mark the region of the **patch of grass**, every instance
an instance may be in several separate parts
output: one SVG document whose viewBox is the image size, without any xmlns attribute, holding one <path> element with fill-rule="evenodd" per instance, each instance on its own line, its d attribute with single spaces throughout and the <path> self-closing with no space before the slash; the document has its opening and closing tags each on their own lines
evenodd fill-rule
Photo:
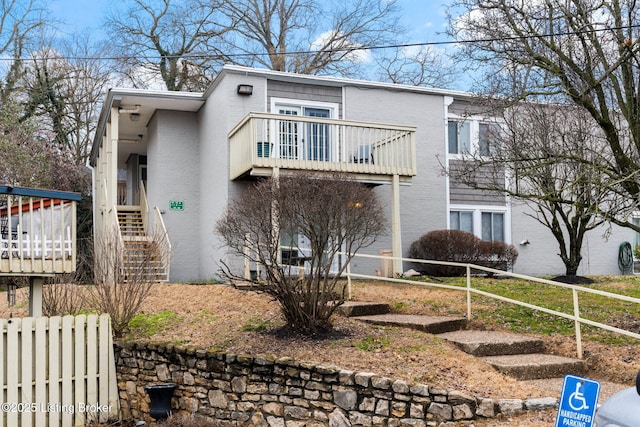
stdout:
<svg viewBox="0 0 640 427">
<path fill-rule="evenodd" d="M 204 280 L 188 282 L 187 284 L 190 285 L 216 285 L 222 283 L 215 279 L 210 279 L 208 280 Z"/>
<path fill-rule="evenodd" d="M 483 296 L 472 296 L 472 306 L 473 316 L 489 324 L 504 326 L 516 332 L 530 332 L 550 335 L 556 333 L 567 335 L 575 335 L 575 326 L 573 321 L 552 314 Z M 481 279 L 473 278 L 473 284 L 475 288 L 508 298 L 539 306 L 568 315 L 574 315 L 574 300 L 573 291 L 568 288 L 540 283 L 508 279 Z M 625 330 L 637 332 L 640 325 L 640 305 L 605 296 L 594 294 L 580 289 L 578 293 L 579 309 L 581 318 L 618 327 Z M 636 281 L 628 279 L 607 281 L 601 278 L 594 284 L 584 288 L 589 289 L 597 289 L 617 294 L 640 298 L 640 291 Z M 627 343 L 631 340 L 637 344 L 637 340 L 583 324 L 581 328 L 585 339 L 611 344 L 618 343 Z"/>
<path fill-rule="evenodd" d="M 376 337 L 369 335 L 357 342 L 353 345 L 357 348 L 364 351 L 371 352 L 389 347 L 391 340 L 386 337 Z"/>
<path fill-rule="evenodd" d="M 245 332 L 261 332 L 267 330 L 271 325 L 271 321 L 263 319 L 257 316 L 254 316 L 248 319 L 246 323 L 242 325 L 241 329 Z"/>
<path fill-rule="evenodd" d="M 211 312 L 207 310 L 203 310 L 195 315 L 196 319 L 192 320 L 191 324 L 198 324 L 202 322 L 214 323 L 218 318 L 218 316 Z"/>
<path fill-rule="evenodd" d="M 174 322 L 182 320 L 182 318 L 178 317 L 174 312 L 166 310 L 159 313 L 138 313 L 129 323 L 129 330 L 132 335 L 149 337 L 158 333 L 166 329 Z"/>
<path fill-rule="evenodd" d="M 567 335 L 573 335 L 575 331 L 573 322 L 550 314 L 520 306 L 509 304 L 502 307 L 495 307 L 491 310 L 483 309 L 474 312 L 474 317 L 487 324 L 503 326 L 515 332 L 539 333 L 549 335 L 556 333 Z"/>
<path fill-rule="evenodd" d="M 397 301 L 392 304 L 392 311 L 397 312 L 403 312 L 407 311 L 408 305 L 408 304 L 402 301 Z"/>
<path fill-rule="evenodd" d="M 640 329 L 640 304 L 625 301 L 588 292 L 586 290 L 600 290 L 640 299 L 640 282 L 636 276 L 599 276 L 590 278 L 594 283 L 582 286 L 578 292 L 579 310 L 581 318 L 613 326 L 623 330 L 638 333 Z M 552 335 L 559 334 L 571 337 L 575 335 L 575 323 L 570 319 L 482 295 L 472 293 L 472 317 L 489 326 L 504 327 L 515 332 Z M 472 288 L 514 300 L 538 306 L 570 316 L 574 314 L 574 296 L 571 288 L 506 277 L 496 277 L 490 278 L 473 276 L 471 280 Z M 416 300 L 409 299 L 392 301 L 394 308 L 401 308 L 403 312 L 425 311 L 440 315 L 462 315 L 466 314 L 465 299 L 466 277 L 443 278 L 438 284 L 461 288 L 460 291 L 438 289 L 439 298 L 432 298 L 429 290 L 438 288 L 420 286 L 426 292 Z M 582 323 L 581 328 L 584 340 L 614 345 L 637 345 L 639 340 Z M 418 285 L 399 285 L 407 290 Z M 426 282 L 434 282 L 429 278 L 415 279 Z M 399 284 L 390 284 L 395 287 Z"/>
</svg>

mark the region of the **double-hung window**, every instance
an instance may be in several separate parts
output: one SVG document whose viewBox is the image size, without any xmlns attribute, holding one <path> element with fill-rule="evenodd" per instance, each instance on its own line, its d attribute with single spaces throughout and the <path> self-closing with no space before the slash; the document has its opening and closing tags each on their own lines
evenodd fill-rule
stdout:
<svg viewBox="0 0 640 427">
<path fill-rule="evenodd" d="M 450 213 L 450 229 L 457 230 L 466 231 L 464 232 L 474 233 L 473 222 L 473 211 L 455 211 L 451 210 Z"/>
<path fill-rule="evenodd" d="M 499 130 L 499 126 L 494 123 L 479 123 L 478 142 L 478 153 L 482 156 L 488 156 L 495 152 L 496 146 L 496 141 L 498 134 Z"/>
<path fill-rule="evenodd" d="M 470 152 L 471 146 L 471 126 L 470 122 L 460 121 L 448 121 L 448 150 L 449 154 L 461 154 Z"/>
<path fill-rule="evenodd" d="M 501 241 L 505 242 L 509 240 L 507 237 L 507 211 L 503 210 L 487 210 L 487 207 L 462 206 L 453 208 L 449 211 L 449 229 L 454 230 L 459 230 L 471 233 L 486 241 Z"/>
<path fill-rule="evenodd" d="M 499 125 L 495 123 L 487 123 L 469 119 L 465 121 L 459 120 L 449 120 L 447 129 L 448 153 L 455 155 L 470 153 L 476 153 L 482 156 L 486 156 L 492 153 L 496 147 L 496 140 L 500 131 Z"/>
<path fill-rule="evenodd" d="M 503 212 L 481 212 L 481 238 L 486 241 L 505 241 L 504 228 L 505 219 Z"/>
</svg>

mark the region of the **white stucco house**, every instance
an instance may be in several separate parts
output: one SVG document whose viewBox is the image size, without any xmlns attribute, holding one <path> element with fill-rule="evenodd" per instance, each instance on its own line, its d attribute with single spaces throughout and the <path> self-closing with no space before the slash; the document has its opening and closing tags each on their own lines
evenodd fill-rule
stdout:
<svg viewBox="0 0 640 427">
<path fill-rule="evenodd" d="M 304 170 L 345 172 L 370 185 L 387 207 L 390 233 L 367 250 L 371 253 L 392 249 L 394 256 L 407 256 L 410 244 L 428 231 L 450 228 L 466 229 L 485 239 L 501 240 L 514 244 L 521 253 L 513 271 L 533 275 L 564 274 L 564 269 L 552 234 L 525 214 L 527 207 L 513 203 L 505 196 L 490 197 L 456 184 L 442 173 L 443 161 L 450 167 L 458 167 L 460 149 L 482 150 L 482 129 L 490 119 L 466 114 L 473 97 L 467 93 L 338 78 L 302 75 L 226 65 L 205 93 L 165 92 L 112 88 L 105 97 L 90 161 L 94 171 L 94 200 L 95 232 L 99 234 L 139 220 L 147 234 L 162 235 L 171 243 L 171 254 L 163 271 L 157 273 L 166 280 L 181 281 L 214 279 L 219 271 L 219 259 L 238 266 L 243 262 L 230 256 L 213 230 L 229 201 L 258 178 Z M 587 233 L 580 274 L 618 274 L 618 247 L 622 241 L 635 242 L 635 232 L 615 228 L 608 239 L 603 238 L 604 230 Z M 380 263 L 358 261 L 352 268 L 371 274 Z M 397 261 L 393 270 L 402 271 L 403 265 Z"/>
</svg>

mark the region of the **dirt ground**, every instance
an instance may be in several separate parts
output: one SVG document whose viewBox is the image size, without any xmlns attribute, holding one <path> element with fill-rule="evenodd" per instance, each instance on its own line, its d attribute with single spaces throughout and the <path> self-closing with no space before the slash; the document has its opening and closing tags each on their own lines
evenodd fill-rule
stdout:
<svg viewBox="0 0 640 427">
<path fill-rule="evenodd" d="M 476 358 L 461 352 L 451 344 L 433 335 L 405 329 L 375 326 L 340 316 L 334 316 L 334 332 L 313 338 L 282 334 L 283 321 L 276 303 L 265 295 L 221 285 L 154 284 L 154 288 L 142 308 L 149 322 L 133 330 L 126 339 L 156 341 L 203 348 L 212 348 L 235 353 L 265 354 L 333 365 L 356 371 L 373 372 L 382 376 L 472 393 L 481 397 L 508 398 L 560 397 L 561 382 L 520 382 L 500 374 Z M 389 302 L 393 310 L 405 313 L 440 315 L 464 313 L 464 296 L 460 293 L 404 286 L 359 283 L 354 286 L 353 295 L 354 300 Z M 639 367 L 638 349 L 631 346 L 627 348 L 609 348 L 604 345 L 585 343 L 585 353 L 591 369 L 587 376 L 601 381 L 615 383 L 603 388 L 602 400 L 621 388 L 631 386 Z M 481 426 L 507 425 L 524 427 L 554 425 L 556 411 L 527 413 L 518 417 L 458 424 Z M 558 336 L 544 336 L 548 352 L 575 357 L 575 343 L 569 338 Z M 27 315 L 26 291 L 22 289 L 18 293 L 17 304 L 11 308 L 1 303 L 0 317 Z"/>
</svg>

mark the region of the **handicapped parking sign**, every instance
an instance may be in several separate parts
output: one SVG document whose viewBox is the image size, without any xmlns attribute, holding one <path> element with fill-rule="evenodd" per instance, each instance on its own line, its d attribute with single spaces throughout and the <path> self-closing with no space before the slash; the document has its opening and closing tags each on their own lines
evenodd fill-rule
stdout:
<svg viewBox="0 0 640 427">
<path fill-rule="evenodd" d="M 578 377 L 571 375 L 565 375 L 555 427 L 592 427 L 600 389 L 600 384 L 596 381 Z"/>
</svg>

